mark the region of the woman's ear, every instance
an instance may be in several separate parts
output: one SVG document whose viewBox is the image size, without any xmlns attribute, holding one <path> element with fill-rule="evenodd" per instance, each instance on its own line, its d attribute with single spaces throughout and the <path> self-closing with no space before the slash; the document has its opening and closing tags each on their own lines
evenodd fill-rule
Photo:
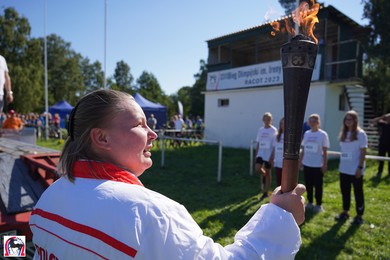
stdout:
<svg viewBox="0 0 390 260">
<path fill-rule="evenodd" d="M 100 128 L 92 128 L 90 132 L 90 137 L 93 145 L 98 148 L 106 150 L 110 150 L 110 146 L 108 141 L 107 140 L 107 135 L 106 131 Z"/>
</svg>

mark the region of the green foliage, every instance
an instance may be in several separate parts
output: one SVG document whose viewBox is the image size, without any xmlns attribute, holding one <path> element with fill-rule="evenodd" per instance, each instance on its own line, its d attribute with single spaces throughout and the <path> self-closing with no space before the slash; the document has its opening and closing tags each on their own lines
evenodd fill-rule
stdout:
<svg viewBox="0 0 390 260">
<path fill-rule="evenodd" d="M 153 74 L 146 71 L 143 71 L 139 78 L 137 80 L 137 90 L 141 95 L 147 99 L 152 100 L 152 101 L 161 103 L 162 99 L 162 98 L 165 94 L 161 88 L 161 87 L 157 79 Z"/>
<path fill-rule="evenodd" d="M 134 94 L 133 86 L 132 85 L 134 78 L 131 73 L 130 70 L 130 66 L 122 60 L 122 61 L 117 62 L 114 74 L 115 84 L 111 87 L 114 89 L 126 92 L 132 94 Z"/>
<path fill-rule="evenodd" d="M 196 81 L 190 92 L 191 102 L 191 107 L 189 113 L 195 116 L 200 115 L 202 118 L 204 115 L 204 108 L 205 104 L 204 100 L 204 96 L 202 92 L 206 91 L 207 75 L 207 68 L 206 64 L 204 60 L 200 60 L 200 68 L 198 73 L 194 75 Z"/>
<path fill-rule="evenodd" d="M 95 62 L 91 64 L 89 59 L 87 58 L 83 58 L 80 65 L 81 67 L 82 75 L 85 88 L 87 92 L 91 92 L 98 89 L 103 88 L 104 82 L 104 72 L 102 71 L 102 67 L 100 62 L 99 61 L 95 61 Z M 82 91 L 80 94 L 84 94 Z"/>
<path fill-rule="evenodd" d="M 367 87 L 371 97 L 374 110 L 378 116 L 390 112 L 390 65 L 390 35 L 387 30 L 390 26 L 390 16 L 388 15 L 390 11 L 390 2 L 386 0 L 364 0 L 364 17 L 370 20 L 369 24 L 370 32 L 368 43 L 366 47 L 368 56 L 367 57 L 367 62 L 365 67 L 364 82 Z"/>
</svg>

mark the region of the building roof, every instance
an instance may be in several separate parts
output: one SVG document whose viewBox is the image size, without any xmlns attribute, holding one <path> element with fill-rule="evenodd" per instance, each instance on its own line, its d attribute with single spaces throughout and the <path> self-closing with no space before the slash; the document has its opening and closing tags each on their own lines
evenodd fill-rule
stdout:
<svg viewBox="0 0 390 260">
<path fill-rule="evenodd" d="M 361 34 L 367 33 L 365 28 L 347 16 L 331 5 L 325 7 L 322 5 L 320 6 L 319 17 L 321 13 L 328 13 L 324 15 L 327 17 L 334 17 L 338 21 L 346 24 L 351 27 L 356 29 L 358 33 L 357 37 Z M 225 38 L 227 38 L 240 34 L 247 33 L 253 31 L 270 31 L 270 24 L 273 22 L 278 22 L 284 20 L 290 16 L 283 16 L 278 19 L 268 21 L 259 25 L 224 35 L 207 40 L 205 41 L 208 42 L 223 40 Z"/>
</svg>

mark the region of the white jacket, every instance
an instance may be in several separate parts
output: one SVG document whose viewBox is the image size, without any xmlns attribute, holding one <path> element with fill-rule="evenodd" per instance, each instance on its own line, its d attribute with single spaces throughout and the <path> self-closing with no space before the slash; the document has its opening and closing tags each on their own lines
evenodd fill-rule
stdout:
<svg viewBox="0 0 390 260">
<path fill-rule="evenodd" d="M 300 231 L 291 213 L 287 212 L 272 204 L 263 205 L 243 228 L 236 234 L 234 243 L 225 247 L 214 242 L 211 238 L 204 236 L 201 229 L 193 219 L 184 206 L 158 193 L 145 188 L 132 174 L 117 168 L 119 174 L 114 176 L 110 170 L 105 170 L 108 174 L 105 179 L 82 178 L 78 177 L 73 183 L 63 176 L 49 187 L 40 198 L 30 218 L 30 226 L 33 233 L 33 241 L 36 247 L 35 259 L 50 259 L 55 257 L 61 259 L 171 259 L 293 259 L 301 244 Z M 115 177 L 124 174 L 132 175 L 126 180 L 120 180 Z M 111 169 L 117 167 L 110 165 Z"/>
</svg>

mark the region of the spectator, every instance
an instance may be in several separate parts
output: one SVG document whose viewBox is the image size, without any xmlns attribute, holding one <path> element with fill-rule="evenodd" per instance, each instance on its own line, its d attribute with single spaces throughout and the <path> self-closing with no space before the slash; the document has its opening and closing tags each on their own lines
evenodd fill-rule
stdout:
<svg viewBox="0 0 390 260">
<path fill-rule="evenodd" d="M 9 72 L 7 64 L 5 59 L 1 54 L 0 56 L 0 112 L 4 111 L 3 110 L 4 104 L 4 89 L 6 92 L 6 98 L 8 103 L 12 103 L 14 98 L 13 97 L 13 92 L 11 88 L 11 79 L 9 75 Z"/>
<path fill-rule="evenodd" d="M 276 179 L 276 186 L 280 186 L 281 185 L 282 175 L 283 157 L 284 147 L 284 118 L 282 118 L 279 123 L 279 127 L 274 144 L 274 151 L 273 149 L 274 157 L 274 164 Z"/>
<path fill-rule="evenodd" d="M 196 132 L 196 138 L 201 139 L 203 138 L 203 134 L 204 124 L 202 118 L 198 115 L 196 118 L 195 124 Z"/>
<path fill-rule="evenodd" d="M 14 110 L 10 110 L 8 113 L 8 117 L 5 120 L 2 126 L 3 129 L 11 129 L 19 131 L 22 130 L 24 125 L 21 119 L 17 116 L 15 111 Z"/>
<path fill-rule="evenodd" d="M 356 205 L 355 204 L 357 214 L 352 223 L 359 225 L 363 223 L 363 216 L 365 208 L 363 186 L 363 180 L 365 165 L 365 160 L 366 150 L 368 146 L 367 136 L 365 132 L 359 127 L 358 116 L 357 112 L 353 111 L 349 111 L 344 115 L 343 123 L 339 138 L 341 150 L 339 169 L 340 173 L 340 187 L 342 195 L 342 201 L 343 211 L 335 219 L 339 221 L 344 221 L 349 218 L 349 213 L 351 198 L 351 185 L 353 185 Z"/>
<path fill-rule="evenodd" d="M 153 130 L 155 130 L 157 125 L 157 120 L 154 115 L 153 112 L 148 119 L 147 123 L 150 129 L 151 128 Z"/>
<path fill-rule="evenodd" d="M 379 129 L 379 134 L 378 155 L 381 156 L 385 156 L 389 157 L 390 155 L 390 113 L 389 113 L 379 117 L 373 119 L 373 123 L 377 124 L 377 125 Z M 378 167 L 377 177 L 380 178 L 383 170 L 384 165 L 384 161 L 380 159 Z M 390 176 L 390 162 L 388 162 L 388 176 Z"/>
<path fill-rule="evenodd" d="M 259 128 L 256 139 L 257 143 L 256 149 L 256 153 L 255 170 L 261 174 L 260 177 L 261 182 L 264 182 L 264 186 L 263 195 L 258 199 L 263 200 L 269 196 L 269 191 L 271 183 L 271 170 L 274 158 L 272 153 L 274 145 L 275 137 L 278 131 L 272 124 L 272 117 L 271 113 L 267 112 L 262 116 L 263 126 Z M 264 164 L 264 169 L 262 168 Z"/>
<path fill-rule="evenodd" d="M 304 178 L 307 189 L 307 195 L 308 203 L 306 206 L 307 209 L 313 209 L 315 213 L 321 212 L 324 210 L 322 205 L 323 191 L 323 177 L 327 170 L 327 150 L 330 145 L 328 135 L 324 130 L 320 129 L 320 116 L 317 114 L 313 114 L 309 116 L 308 123 L 311 129 L 305 132 L 302 142 L 302 149 L 300 159 L 300 164 L 303 165 Z M 316 206 L 313 208 L 313 189 L 315 192 Z"/>
</svg>

